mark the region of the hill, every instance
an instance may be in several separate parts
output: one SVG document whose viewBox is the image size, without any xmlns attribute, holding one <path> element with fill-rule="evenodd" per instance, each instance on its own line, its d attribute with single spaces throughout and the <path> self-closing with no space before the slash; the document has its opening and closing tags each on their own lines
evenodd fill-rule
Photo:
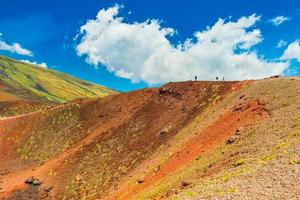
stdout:
<svg viewBox="0 0 300 200">
<path fill-rule="evenodd" d="M 99 85 L 90 83 L 60 72 L 40 67 L 30 64 L 18 61 L 2 56 L 0 56 L 0 81 L 2 99 L 46 99 L 52 101 L 61 103 L 79 98 L 88 98 L 103 97 L 108 95 L 117 93 L 117 92 Z M 4 98 L 2 97 L 6 94 L 8 95 Z"/>
<path fill-rule="evenodd" d="M 93 84 L 89 82 L 81 80 L 63 73 L 49 69 L 43 68 L 30 64 L 18 61 L 2 56 L 0 56 L 0 106 L 1 110 L 0 114 L 5 116 L 19 114 L 37 110 L 47 107 L 47 106 L 65 102 L 79 98 L 90 98 L 103 97 L 112 94 L 116 94 L 117 92 L 99 85 Z"/>
<path fill-rule="evenodd" d="M 300 92 L 300 78 L 292 77 L 236 82 L 212 82 L 192 81 L 176 83 L 169 83 L 159 88 L 151 88 L 94 99 L 83 99 L 56 106 L 46 110 L 0 119 L 0 198 L 7 199 L 133 199 L 286 199 L 297 199 L 299 194 L 300 174 Z"/>
</svg>

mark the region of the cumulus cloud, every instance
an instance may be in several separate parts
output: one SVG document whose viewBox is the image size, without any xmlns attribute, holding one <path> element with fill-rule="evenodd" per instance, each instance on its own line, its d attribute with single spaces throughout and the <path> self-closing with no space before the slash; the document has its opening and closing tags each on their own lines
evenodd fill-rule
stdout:
<svg viewBox="0 0 300 200">
<path fill-rule="evenodd" d="M 151 85 L 171 81 L 177 81 L 188 80 L 197 75 L 199 79 L 207 80 L 211 80 L 218 76 L 224 76 L 228 80 L 235 80 L 259 78 L 282 73 L 289 65 L 285 62 L 267 61 L 257 54 L 253 49 L 255 45 L 261 42 L 263 38 L 259 29 L 254 28 L 256 22 L 260 20 L 260 17 L 254 14 L 246 17 L 242 17 L 236 21 L 227 21 L 220 19 L 212 26 L 202 31 L 195 32 L 193 38 L 188 38 L 183 42 L 175 45 L 170 42 L 168 38 L 177 33 L 173 28 L 164 28 L 159 21 L 154 19 L 141 22 L 127 23 L 124 19 L 118 15 L 120 7 L 116 5 L 107 9 L 100 10 L 95 19 L 91 19 L 81 27 L 79 37 L 80 41 L 76 48 L 78 56 L 86 55 L 86 61 L 96 67 L 101 64 L 117 76 L 129 79 L 133 82 L 143 81 Z"/>
<path fill-rule="evenodd" d="M 274 26 L 278 26 L 285 22 L 290 20 L 290 18 L 285 16 L 277 16 L 273 18 L 268 21 L 274 25 Z"/>
<path fill-rule="evenodd" d="M 47 64 L 45 62 L 39 63 L 38 63 L 34 61 L 33 62 L 28 60 L 19 60 L 19 61 L 30 64 L 40 67 L 45 68 L 47 68 Z"/>
<path fill-rule="evenodd" d="M 276 46 L 278 48 L 279 48 L 283 47 L 287 45 L 287 42 L 283 40 L 279 40 Z"/>
<path fill-rule="evenodd" d="M 1 37 L 0 39 L 0 50 L 9 51 L 13 53 L 17 53 L 17 54 L 29 56 L 33 56 L 32 52 L 29 50 L 22 48 L 20 44 L 16 43 L 10 44 L 6 43 Z M 2 35 L 2 33 L 0 33 L 0 38 Z"/>
<path fill-rule="evenodd" d="M 299 63 L 300 61 L 300 47 L 299 40 L 297 40 L 295 41 L 290 44 L 289 45 L 285 50 L 282 56 L 281 55 L 281 60 L 296 59 Z"/>
</svg>

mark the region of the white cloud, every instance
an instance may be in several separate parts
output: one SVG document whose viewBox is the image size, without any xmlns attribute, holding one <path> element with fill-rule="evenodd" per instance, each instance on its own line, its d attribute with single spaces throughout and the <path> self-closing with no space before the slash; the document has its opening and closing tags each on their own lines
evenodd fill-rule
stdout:
<svg viewBox="0 0 300 200">
<path fill-rule="evenodd" d="M 281 57 L 281 60 L 296 59 L 299 63 L 300 61 L 300 47 L 299 40 L 297 40 L 295 41 L 290 44 L 289 45 L 286 49 Z"/>
<path fill-rule="evenodd" d="M 29 50 L 22 48 L 20 44 L 16 43 L 10 44 L 6 43 L 1 37 L 0 39 L 0 50 L 9 51 L 13 53 L 17 53 L 17 54 L 29 56 L 33 56 L 32 52 Z M 0 33 L 0 38 L 2 35 L 2 33 Z"/>
<path fill-rule="evenodd" d="M 278 16 L 276 17 L 275 17 L 269 20 L 269 22 L 273 24 L 274 26 L 278 26 L 285 22 L 290 20 L 290 18 L 285 16 Z"/>
<path fill-rule="evenodd" d="M 86 61 L 96 67 L 100 64 L 106 66 L 108 70 L 117 76 L 129 79 L 133 82 L 144 81 L 149 84 L 163 83 L 170 81 L 175 81 L 188 80 L 197 75 L 200 79 L 207 80 L 211 80 L 218 76 L 224 76 L 228 80 L 235 80 L 259 78 L 282 73 L 288 66 L 288 62 L 270 62 L 258 56 L 252 47 L 262 41 L 261 30 L 253 28 L 256 22 L 260 20 L 259 16 L 253 15 L 246 17 L 242 17 L 236 21 L 225 22 L 223 19 L 219 19 L 213 26 L 203 31 L 196 32 L 193 40 L 189 38 L 182 44 L 174 45 L 167 39 L 177 32 L 171 28 L 163 28 L 158 20 L 149 20 L 142 22 L 126 23 L 123 18 L 118 16 L 120 6 L 115 6 L 110 8 L 100 10 L 95 19 L 90 20 L 81 27 L 79 37 L 82 39 L 76 48 L 78 55 L 86 55 Z"/>
<path fill-rule="evenodd" d="M 45 62 L 39 63 L 38 63 L 34 61 L 33 62 L 28 60 L 19 60 L 19 61 L 30 64 L 44 68 L 47 68 L 47 64 Z"/>
<path fill-rule="evenodd" d="M 279 40 L 276 46 L 278 48 L 279 48 L 283 47 L 287 45 L 287 42 L 283 40 Z"/>
</svg>

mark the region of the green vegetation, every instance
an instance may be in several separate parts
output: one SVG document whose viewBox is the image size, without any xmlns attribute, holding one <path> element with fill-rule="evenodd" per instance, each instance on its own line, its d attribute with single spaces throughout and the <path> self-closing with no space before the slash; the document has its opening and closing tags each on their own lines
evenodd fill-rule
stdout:
<svg viewBox="0 0 300 200">
<path fill-rule="evenodd" d="M 132 135 L 140 133 L 136 128 L 136 124 L 142 125 L 138 119 L 133 123 L 129 125 L 128 129 L 123 130 L 123 139 L 121 141 L 117 135 L 109 136 L 105 136 L 108 138 L 99 138 L 92 143 L 87 152 L 84 147 L 80 153 L 82 158 L 73 169 L 72 174 L 66 186 L 64 194 L 64 199 L 97 199 L 99 196 L 99 190 L 106 190 L 113 186 L 115 180 L 119 180 L 135 166 L 139 163 L 142 157 L 140 156 L 146 154 L 146 149 L 134 150 L 127 153 L 125 157 L 121 158 L 121 153 L 126 151 L 127 146 L 123 144 L 124 140 L 129 141 L 132 137 Z M 132 129 L 135 128 L 135 131 Z"/>
<path fill-rule="evenodd" d="M 220 179 L 222 182 L 226 182 L 238 176 L 243 175 L 249 173 L 251 173 L 253 170 L 251 168 L 247 167 L 242 167 L 240 168 L 228 171 L 223 174 Z"/>
<path fill-rule="evenodd" d="M 35 124 L 36 125 L 28 135 L 18 142 L 17 151 L 19 157 L 23 160 L 32 160 L 36 161 L 43 162 L 58 155 L 66 150 L 72 145 L 79 141 L 86 135 L 82 133 L 82 124 L 79 117 L 80 104 L 71 104 L 69 106 L 54 110 L 51 113 L 41 116 Z"/>
<path fill-rule="evenodd" d="M 42 100 L 40 99 L 48 100 L 61 103 L 72 100 L 78 98 L 88 98 L 101 97 L 117 93 L 117 92 L 109 89 L 102 86 L 93 84 L 89 82 L 81 80 L 66 74 L 49 69 L 42 68 L 34 65 L 18 61 L 2 56 L 0 56 L 0 79 L 5 86 L 8 86 L 5 88 L 0 88 L 0 97 L 5 95 L 5 97 L 9 94 L 13 94 L 17 99 Z M 1 81 L 0 84 L 1 87 Z"/>
<path fill-rule="evenodd" d="M 50 107 L 48 106 L 50 105 L 43 103 L 28 102 L 25 101 L 21 102 L 6 102 L 0 103 L 0 117 L 6 117 L 19 115 L 32 112 L 43 110 L 45 110 Z"/>
<path fill-rule="evenodd" d="M 300 133 L 300 118 L 298 117 L 297 116 L 294 120 L 294 126 L 290 132 L 285 136 L 282 138 L 280 142 L 275 145 L 269 153 L 261 158 L 261 164 L 265 165 L 266 164 L 270 161 L 276 158 L 276 156 L 280 154 L 282 150 L 291 145 L 295 143 L 298 139 L 297 135 Z M 289 164 L 293 163 L 293 161 L 290 161 Z"/>
<path fill-rule="evenodd" d="M 245 164 L 246 160 L 245 162 L 245 159 L 240 159 L 238 160 L 232 164 L 233 167 L 237 167 Z"/>
</svg>

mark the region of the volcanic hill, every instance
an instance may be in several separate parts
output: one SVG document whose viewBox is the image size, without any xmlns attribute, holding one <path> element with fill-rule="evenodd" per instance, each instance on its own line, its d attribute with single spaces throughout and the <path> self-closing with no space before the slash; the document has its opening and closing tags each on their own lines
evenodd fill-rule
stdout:
<svg viewBox="0 0 300 200">
<path fill-rule="evenodd" d="M 70 99 L 60 97 L 55 103 L 48 95 L 61 96 L 54 91 L 42 95 L 31 90 L 33 99 L 43 97 L 47 108 L 12 116 L 0 117 L 0 199 L 108 199 L 112 200 L 177 199 L 299 199 L 300 187 L 300 79 L 296 77 L 282 78 L 278 77 L 261 80 L 241 81 L 190 81 L 165 84 L 159 88 L 144 89 L 126 93 L 106 92 L 114 94 L 103 97 L 79 99 L 60 104 L 61 98 L 65 101 Z M 19 96 L 12 92 L 12 96 L 23 97 L 23 91 Z M 5 85 L 13 89 L 5 78 Z M 44 85 L 43 80 L 38 80 L 37 84 Z M 92 86 L 98 91 L 103 87 Z M 2 96 L 2 101 L 11 96 Z M 31 95 L 26 88 L 26 95 Z M 74 95 L 71 89 L 69 95 Z"/>
<path fill-rule="evenodd" d="M 102 86 L 78 79 L 69 75 L 49 69 L 43 68 L 38 66 L 15 60 L 0 55 L 0 116 L 8 116 L 26 113 L 48 107 L 48 105 L 57 105 L 57 104 L 73 100 L 79 98 L 90 98 L 103 97 L 112 94 L 116 94 L 117 92 Z"/>
</svg>

